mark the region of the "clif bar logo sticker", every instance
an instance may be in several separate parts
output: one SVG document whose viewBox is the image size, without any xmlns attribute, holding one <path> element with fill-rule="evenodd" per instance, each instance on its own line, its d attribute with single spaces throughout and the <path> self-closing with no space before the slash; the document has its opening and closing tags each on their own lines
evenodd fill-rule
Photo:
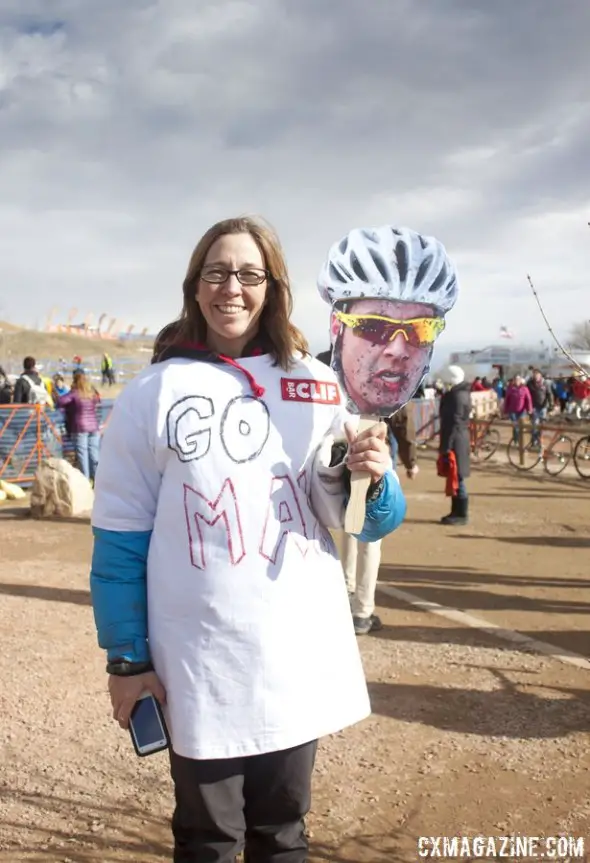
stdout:
<svg viewBox="0 0 590 863">
<path fill-rule="evenodd" d="M 332 382 L 324 382 L 311 379 L 289 379 L 281 378 L 281 391 L 282 399 L 286 401 L 307 402 L 331 405 L 336 405 L 341 403 L 340 391 L 336 383 Z"/>
</svg>

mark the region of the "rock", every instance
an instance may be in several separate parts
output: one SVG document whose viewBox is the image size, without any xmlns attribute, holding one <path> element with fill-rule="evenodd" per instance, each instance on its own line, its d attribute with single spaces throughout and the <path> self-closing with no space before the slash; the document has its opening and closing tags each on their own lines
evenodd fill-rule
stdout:
<svg viewBox="0 0 590 863">
<path fill-rule="evenodd" d="M 41 463 L 34 480 L 31 496 L 31 516 L 39 519 L 53 517 L 63 518 L 80 516 L 91 513 L 94 501 L 94 493 L 89 481 L 85 478 L 83 474 L 66 461 L 58 458 L 49 458 Z"/>
<path fill-rule="evenodd" d="M 5 498 L 12 500 L 18 500 L 25 499 L 26 494 L 22 488 L 16 484 L 10 483 L 4 480 L 0 480 L 0 495 L 4 494 Z"/>
</svg>

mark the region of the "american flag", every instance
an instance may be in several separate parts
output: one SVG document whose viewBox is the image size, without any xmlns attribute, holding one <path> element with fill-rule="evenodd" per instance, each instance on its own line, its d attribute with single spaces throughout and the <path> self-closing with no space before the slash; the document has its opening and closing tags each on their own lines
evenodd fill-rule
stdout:
<svg viewBox="0 0 590 863">
<path fill-rule="evenodd" d="M 506 339 L 511 339 L 515 338 L 513 333 L 509 328 L 505 326 L 501 326 L 500 329 L 500 337 Z"/>
</svg>

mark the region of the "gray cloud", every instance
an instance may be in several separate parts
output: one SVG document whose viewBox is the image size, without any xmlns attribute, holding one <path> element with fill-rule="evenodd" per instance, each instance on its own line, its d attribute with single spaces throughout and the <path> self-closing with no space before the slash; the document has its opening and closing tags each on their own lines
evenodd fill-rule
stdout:
<svg viewBox="0 0 590 863">
<path fill-rule="evenodd" d="M 566 5 L 532 0 L 432 0 L 420 4 L 407 0 L 341 0 L 330 8 L 313 0 L 219 0 L 194 4 L 186 0 L 103 0 L 100 4 L 75 0 L 5 0 L 0 16 L 0 274 L 3 286 L 0 304 L 15 320 L 30 320 L 31 307 L 71 306 L 109 312 L 154 328 L 177 312 L 184 269 L 194 242 L 212 221 L 239 212 L 260 212 L 276 225 L 287 251 L 295 287 L 297 320 L 319 350 L 327 336 L 327 310 L 316 295 L 315 276 L 330 243 L 354 225 L 398 222 L 434 234 L 444 241 L 460 267 L 462 294 L 442 343 L 490 343 L 505 323 L 527 340 L 544 337 L 524 276 L 529 269 L 542 286 L 555 326 L 565 332 L 582 306 L 590 248 L 590 180 L 588 174 L 590 5 L 577 1 Z M 567 306 L 558 298 L 567 290 Z"/>
</svg>

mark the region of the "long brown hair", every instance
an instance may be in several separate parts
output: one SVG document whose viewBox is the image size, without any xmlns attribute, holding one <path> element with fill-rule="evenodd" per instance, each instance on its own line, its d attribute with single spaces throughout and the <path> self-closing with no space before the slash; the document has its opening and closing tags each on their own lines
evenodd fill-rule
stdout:
<svg viewBox="0 0 590 863">
<path fill-rule="evenodd" d="M 73 375 L 72 390 L 76 391 L 82 399 L 86 399 L 93 400 L 97 398 L 98 394 L 96 390 L 91 384 L 83 371 L 75 371 Z"/>
<path fill-rule="evenodd" d="M 207 336 L 207 325 L 195 297 L 201 270 L 210 248 L 217 239 L 223 235 L 249 233 L 260 249 L 266 267 L 270 273 L 264 307 L 260 315 L 258 337 L 262 345 L 280 367 L 289 370 L 297 353 L 304 355 L 309 353 L 308 345 L 304 335 L 290 322 L 293 306 L 292 296 L 285 259 L 279 240 L 272 228 L 261 220 L 250 217 L 239 217 L 220 221 L 207 230 L 196 246 L 191 256 L 186 276 L 183 283 L 183 307 L 179 318 L 162 329 L 156 338 L 153 355 L 158 356 L 164 348 L 187 341 L 205 343 Z"/>
</svg>

